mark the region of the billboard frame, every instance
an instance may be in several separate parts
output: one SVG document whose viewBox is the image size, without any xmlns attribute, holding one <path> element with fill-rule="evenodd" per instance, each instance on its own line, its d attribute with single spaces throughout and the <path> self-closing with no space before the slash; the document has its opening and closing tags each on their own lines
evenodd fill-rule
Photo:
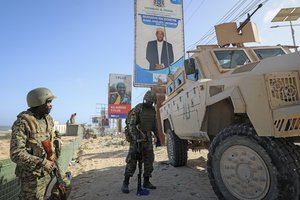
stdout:
<svg viewBox="0 0 300 200">
<path fill-rule="evenodd" d="M 109 74 L 108 93 L 108 110 L 107 114 L 108 114 L 107 118 L 114 119 L 121 119 L 126 118 L 129 111 L 131 110 L 132 106 L 132 75 L 124 74 Z M 119 99 L 119 101 L 122 101 L 122 97 L 118 91 L 111 92 L 111 86 L 113 86 L 113 84 L 117 84 L 119 83 L 124 83 L 126 87 L 125 94 L 124 93 L 125 98 L 123 100 L 124 100 L 128 101 L 128 96 L 129 98 L 130 103 L 110 103 L 112 96 L 114 96 L 116 101 Z M 111 82 L 113 78 L 117 79 L 117 77 L 126 77 L 126 80 L 130 82 L 126 84 L 126 81 L 118 81 L 112 84 L 112 82 Z M 117 112 L 111 112 L 112 110 L 116 109 L 115 110 L 119 109 L 121 111 Z M 129 94 L 130 92 L 130 95 L 127 94 Z"/>
<path fill-rule="evenodd" d="M 143 83 L 136 82 L 136 66 L 137 54 L 136 56 L 137 48 L 137 14 L 138 16 L 137 7 L 137 1 L 140 1 L 138 0 L 134 0 L 134 54 L 133 73 L 133 77 L 132 82 L 134 87 L 139 87 L 150 88 L 157 85 L 165 84 L 166 86 L 167 81 L 166 82 L 153 84 Z M 182 50 L 183 59 L 185 59 L 185 43 L 184 36 L 185 38 L 184 31 L 184 11 L 183 4 L 184 6 L 183 0 L 181 0 L 181 9 L 182 17 L 181 15 L 182 31 L 182 40 L 183 52 Z M 168 79 L 169 75 L 173 74 L 172 73 L 169 65 L 168 69 L 169 73 L 167 76 L 167 80 Z M 166 30 L 165 21 L 164 22 L 164 26 L 162 27 L 164 30 Z M 175 71 L 180 68 L 180 67 L 176 67 L 176 69 Z M 166 32 L 166 39 L 167 37 L 167 32 L 165 31 Z M 183 63 L 182 65 L 181 67 L 183 67 Z M 168 42 L 168 40 L 165 41 Z M 164 18 L 164 15 L 163 16 Z"/>
</svg>

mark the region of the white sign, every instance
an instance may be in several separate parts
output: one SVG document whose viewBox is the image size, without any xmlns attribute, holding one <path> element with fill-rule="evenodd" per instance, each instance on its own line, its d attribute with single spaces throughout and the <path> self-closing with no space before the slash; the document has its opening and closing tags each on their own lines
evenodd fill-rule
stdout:
<svg viewBox="0 0 300 200">
<path fill-rule="evenodd" d="M 173 74 L 178 67 L 182 67 L 184 62 L 184 46 L 183 23 L 182 0 L 135 0 L 135 53 L 134 86 L 150 86 L 162 82 L 167 82 L 167 74 Z"/>
</svg>

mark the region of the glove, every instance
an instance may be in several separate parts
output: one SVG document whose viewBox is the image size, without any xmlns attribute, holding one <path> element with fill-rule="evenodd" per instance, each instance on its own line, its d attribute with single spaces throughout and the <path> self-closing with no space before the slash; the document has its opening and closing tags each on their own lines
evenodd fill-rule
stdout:
<svg viewBox="0 0 300 200">
<path fill-rule="evenodd" d="M 55 166 L 55 163 L 53 161 L 47 160 L 45 157 L 43 161 L 42 160 L 42 165 L 47 172 L 50 173 L 54 170 Z"/>
<path fill-rule="evenodd" d="M 155 144 L 156 147 L 160 147 L 161 145 L 160 139 L 158 137 Z"/>
</svg>

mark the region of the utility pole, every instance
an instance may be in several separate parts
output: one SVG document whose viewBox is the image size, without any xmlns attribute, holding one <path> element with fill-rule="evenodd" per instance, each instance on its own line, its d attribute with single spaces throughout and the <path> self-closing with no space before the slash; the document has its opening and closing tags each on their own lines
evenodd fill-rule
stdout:
<svg viewBox="0 0 300 200">
<path fill-rule="evenodd" d="M 300 7 L 295 7 L 293 8 L 282 8 L 272 20 L 272 22 L 285 22 L 289 21 L 289 25 L 285 25 L 279 26 L 280 25 L 275 26 L 271 26 L 271 28 L 285 27 L 290 26 L 292 35 L 293 45 L 296 51 L 298 51 L 298 49 L 296 45 L 295 38 L 295 32 L 293 26 L 292 21 L 295 21 L 299 19 L 300 15 Z M 296 26 L 298 25 L 293 25 Z"/>
<path fill-rule="evenodd" d="M 296 48 L 295 36 L 295 32 L 292 24 L 292 21 L 290 21 L 291 32 L 292 34 L 293 44 Z M 297 48 L 296 49 L 297 51 Z"/>
</svg>

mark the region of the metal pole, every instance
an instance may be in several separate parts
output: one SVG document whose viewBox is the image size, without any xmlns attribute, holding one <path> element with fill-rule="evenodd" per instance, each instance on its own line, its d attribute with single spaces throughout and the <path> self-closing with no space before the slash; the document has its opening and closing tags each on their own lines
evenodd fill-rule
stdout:
<svg viewBox="0 0 300 200">
<path fill-rule="evenodd" d="M 122 132 L 122 119 L 120 117 L 118 120 L 118 128 L 117 126 L 118 132 Z"/>
<path fill-rule="evenodd" d="M 291 32 L 292 34 L 293 44 L 296 50 L 297 52 L 298 50 L 296 46 L 295 37 L 295 33 L 292 23 L 292 21 L 290 21 Z"/>
<path fill-rule="evenodd" d="M 169 54 L 168 42 L 166 29 L 165 24 L 165 19 L 164 21 L 164 28 L 165 34 L 166 44 L 167 56 L 168 66 L 168 70 L 169 74 L 167 75 L 171 75 L 170 61 Z"/>
<path fill-rule="evenodd" d="M 162 9 L 161 15 L 162 13 L 163 21 L 164 29 L 164 33 L 166 45 L 167 56 L 168 68 L 168 75 L 171 75 L 171 71 L 170 64 L 169 55 L 168 42 L 166 29 L 166 25 L 165 20 L 164 12 Z"/>
</svg>

